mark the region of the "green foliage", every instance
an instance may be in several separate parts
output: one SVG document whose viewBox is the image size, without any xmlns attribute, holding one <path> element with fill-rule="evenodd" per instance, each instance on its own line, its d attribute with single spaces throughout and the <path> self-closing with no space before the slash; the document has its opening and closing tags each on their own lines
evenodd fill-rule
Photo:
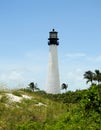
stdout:
<svg viewBox="0 0 101 130">
<path fill-rule="evenodd" d="M 69 85 L 64 83 L 61 85 L 61 89 L 63 89 L 67 90 L 68 86 Z"/>
<path fill-rule="evenodd" d="M 41 90 L 36 86 L 38 86 L 37 83 L 32 82 L 28 85 L 29 87 L 27 88 L 33 92 L 36 90 L 40 91 L 38 90 Z"/>
<path fill-rule="evenodd" d="M 84 75 L 84 78 L 87 79 L 86 83 L 91 82 L 91 85 L 94 79 L 94 73 L 93 72 L 89 70 L 90 71 L 86 71 Z"/>
<path fill-rule="evenodd" d="M 82 97 L 83 92 L 80 90 L 78 90 L 74 92 L 70 91 L 66 92 L 67 93 L 58 94 L 52 95 L 54 94 L 43 94 L 43 97 L 46 98 L 50 99 L 51 100 L 60 102 L 65 103 L 76 103 L 81 102 L 79 101 L 83 98 Z"/>
<path fill-rule="evenodd" d="M 29 121 L 31 122 L 25 122 L 27 123 L 17 125 L 16 130 L 41 130 L 42 126 L 41 127 L 40 123 L 36 122 Z"/>
<path fill-rule="evenodd" d="M 98 85 L 101 81 L 101 72 L 99 70 L 95 70 L 95 72 L 93 72 L 89 70 L 90 71 L 86 71 L 84 75 L 84 79 L 88 80 L 86 82 L 86 83 L 91 82 L 91 85 L 96 84 L 94 83 L 98 82 Z"/>
<path fill-rule="evenodd" d="M 0 103 L 7 103 L 8 102 L 8 98 L 7 95 L 2 95 L 0 99 Z"/>
<path fill-rule="evenodd" d="M 92 111 L 99 112 L 97 113 L 101 114 L 101 85 L 95 86 L 97 85 L 93 85 L 87 90 L 86 90 L 83 96 L 83 100 L 82 98 L 81 102 L 86 112 L 89 113 Z"/>
<path fill-rule="evenodd" d="M 101 125 L 101 117 L 100 119 L 101 111 L 101 85 L 93 85 L 87 90 L 78 90 L 74 92 L 70 91 L 66 92 L 67 93 L 53 95 L 51 94 L 47 94 L 43 91 L 34 92 L 30 92 L 23 90 L 19 90 L 21 91 L 16 90 L 14 93 L 18 96 L 20 94 L 25 94 L 32 97 L 34 97 L 29 100 L 30 99 L 24 99 L 20 102 L 13 102 L 9 104 L 9 101 L 5 94 L 1 92 L 0 95 L 4 95 L 0 98 L 0 130 L 50 130 L 100 130 L 101 128 L 100 123 Z M 40 102 L 46 105 L 39 106 L 35 105 Z"/>
<path fill-rule="evenodd" d="M 12 94 L 16 96 L 22 97 L 22 96 L 21 92 L 16 90 L 17 91 L 13 91 Z"/>
</svg>

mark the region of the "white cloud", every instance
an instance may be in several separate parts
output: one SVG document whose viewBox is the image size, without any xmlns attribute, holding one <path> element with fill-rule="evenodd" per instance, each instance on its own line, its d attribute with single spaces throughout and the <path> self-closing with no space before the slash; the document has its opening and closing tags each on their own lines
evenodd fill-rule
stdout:
<svg viewBox="0 0 101 130">
<path fill-rule="evenodd" d="M 5 81 L 10 80 L 24 80 L 21 72 L 19 72 L 16 70 L 10 70 L 12 71 L 8 71 L 4 73 L 3 72 L 0 76 L 0 79 Z"/>
<path fill-rule="evenodd" d="M 20 87 L 20 88 L 25 85 L 27 86 L 30 83 L 28 82 L 33 82 L 31 81 L 38 83 L 38 85 L 40 89 L 45 89 L 46 77 L 47 77 L 48 61 L 48 55 L 46 59 L 46 57 L 45 53 L 39 53 L 38 56 L 34 54 L 36 53 L 34 52 L 28 52 L 30 53 L 26 53 L 25 58 L 24 56 L 23 62 L 18 62 L 18 64 L 13 64 L 12 66 L 12 63 L 6 64 L 8 65 L 2 63 L 1 69 L 0 72 L 0 83 L 4 83 L 11 87 Z M 85 72 L 86 71 L 90 69 L 90 70 L 98 68 L 101 68 L 101 55 L 95 55 L 91 56 L 84 53 L 70 53 L 72 54 L 67 54 L 66 57 L 62 59 L 59 60 L 61 61 L 59 65 L 61 69 L 60 79 L 61 83 L 66 82 L 69 86 L 68 90 L 84 89 L 82 88 L 87 87 L 86 82 L 83 78 L 83 75 Z M 66 60 L 66 58 L 67 57 L 71 59 L 71 61 Z"/>
<path fill-rule="evenodd" d="M 101 55 L 96 55 L 98 56 L 89 56 L 87 59 L 92 62 L 101 62 Z"/>
<path fill-rule="evenodd" d="M 9 88 L 15 88 L 15 87 L 19 87 L 20 86 L 21 87 L 21 84 L 24 84 L 25 79 L 24 79 L 25 78 L 22 72 L 18 71 L 18 70 L 9 70 L 9 71 L 6 71 L 0 74 L 0 80 L 1 80 L 1 82 L 5 83 Z M 20 84 L 20 85 L 19 84 Z M 19 86 L 18 86 L 19 85 Z"/>
<path fill-rule="evenodd" d="M 85 57 L 87 55 L 84 53 L 72 53 L 70 54 L 66 54 L 66 57 L 71 58 L 76 58 Z"/>
<path fill-rule="evenodd" d="M 65 74 L 64 79 L 63 76 L 61 80 L 62 82 L 60 83 L 66 82 L 68 85 L 68 90 L 74 90 L 72 91 L 79 89 L 84 89 L 88 87 L 86 84 L 85 80 L 83 79 L 83 75 L 85 71 L 82 67 L 82 69 L 80 68 L 73 68 L 75 69 L 71 69 L 65 72 L 66 76 Z"/>
<path fill-rule="evenodd" d="M 100 55 L 96 57 L 96 61 L 101 61 L 101 55 Z"/>
<path fill-rule="evenodd" d="M 21 72 L 16 71 L 12 71 L 9 75 L 8 79 L 11 80 L 20 80 L 21 81 L 22 80 L 23 82 L 24 79 Z"/>
<path fill-rule="evenodd" d="M 83 78 L 82 74 L 83 72 L 84 71 L 79 68 L 78 68 L 74 70 L 73 70 L 69 72 L 68 71 L 67 78 L 70 79 L 77 81 L 81 81 Z"/>
<path fill-rule="evenodd" d="M 34 68 L 30 68 L 30 66 L 27 66 L 29 67 L 24 69 L 19 68 L 19 69 L 8 70 L 8 69 L 1 72 L 0 75 L 0 83 L 4 83 L 6 84 L 8 88 L 22 88 L 27 87 L 30 82 L 33 82 L 38 83 L 38 86 L 41 90 L 43 86 L 44 88 L 45 83 L 44 82 L 45 79 L 43 79 L 47 77 L 44 76 L 44 70 L 41 70 L 41 69 L 37 71 L 36 68 L 32 67 Z"/>
<path fill-rule="evenodd" d="M 84 53 L 70 53 L 65 55 L 67 56 L 65 57 L 74 59 L 79 58 L 84 58 L 85 56 L 85 60 L 87 60 L 93 62 L 93 61 L 96 62 L 101 62 L 101 55 L 93 55 L 91 56 Z"/>
</svg>

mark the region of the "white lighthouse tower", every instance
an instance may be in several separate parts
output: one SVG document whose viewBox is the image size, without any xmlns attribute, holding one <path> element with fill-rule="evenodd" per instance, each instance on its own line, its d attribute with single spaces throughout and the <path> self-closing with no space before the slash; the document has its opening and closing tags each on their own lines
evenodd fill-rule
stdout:
<svg viewBox="0 0 101 130">
<path fill-rule="evenodd" d="M 59 76 L 58 61 L 58 52 L 57 47 L 59 44 L 58 39 L 59 41 L 57 34 L 59 33 L 57 32 L 53 29 L 50 33 L 49 31 L 49 39 L 48 37 L 49 43 L 48 41 L 49 49 L 49 57 L 48 72 L 48 77 L 47 81 L 46 90 L 47 93 L 56 94 L 60 93 L 60 81 Z"/>
</svg>

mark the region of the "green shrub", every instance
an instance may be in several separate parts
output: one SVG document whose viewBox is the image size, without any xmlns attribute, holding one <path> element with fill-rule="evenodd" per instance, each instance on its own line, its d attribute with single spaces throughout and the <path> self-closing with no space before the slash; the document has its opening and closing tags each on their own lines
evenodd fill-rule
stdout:
<svg viewBox="0 0 101 130">
<path fill-rule="evenodd" d="M 8 95 L 2 95 L 0 99 L 0 102 L 3 103 L 7 103 L 9 99 L 7 96 Z"/>
<path fill-rule="evenodd" d="M 36 122 L 27 122 L 23 124 L 19 124 L 17 125 L 15 130 L 41 130 L 42 126 L 41 127 L 40 123 Z"/>
<path fill-rule="evenodd" d="M 92 112 L 90 111 L 94 111 L 99 113 L 100 115 L 101 113 L 101 96 L 100 91 L 101 93 L 101 88 L 99 86 L 93 85 L 86 91 L 85 92 L 83 98 L 81 101 L 81 103 L 83 107 L 87 114 L 90 113 Z"/>
<path fill-rule="evenodd" d="M 8 99 L 7 96 L 6 96 L 1 93 L 3 96 L 0 100 L 0 130 L 50 130 L 100 130 L 101 118 L 100 119 L 101 105 L 101 86 L 93 86 L 86 90 L 78 90 L 74 92 L 69 91 L 69 92 L 62 94 L 58 94 L 54 95 L 50 94 L 47 94 L 43 92 L 38 92 L 30 93 L 26 91 L 26 92 L 21 91 L 21 90 L 17 92 L 17 96 L 22 93 L 25 93 L 32 96 L 33 98 L 29 100 L 28 99 L 24 99 L 20 102 L 16 102 L 8 103 Z M 35 104 L 40 103 L 38 102 L 42 102 L 46 106 L 36 106 Z"/>
<path fill-rule="evenodd" d="M 20 92 L 16 90 L 17 91 L 13 91 L 12 94 L 16 96 L 22 97 L 22 94 Z"/>
</svg>

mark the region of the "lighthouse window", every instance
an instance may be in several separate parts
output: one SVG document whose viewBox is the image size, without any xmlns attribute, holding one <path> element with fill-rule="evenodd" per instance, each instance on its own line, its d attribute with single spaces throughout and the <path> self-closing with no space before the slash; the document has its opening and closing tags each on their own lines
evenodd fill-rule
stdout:
<svg viewBox="0 0 101 130">
<path fill-rule="evenodd" d="M 51 33 L 50 38 L 57 38 L 57 34 L 55 33 Z"/>
</svg>

